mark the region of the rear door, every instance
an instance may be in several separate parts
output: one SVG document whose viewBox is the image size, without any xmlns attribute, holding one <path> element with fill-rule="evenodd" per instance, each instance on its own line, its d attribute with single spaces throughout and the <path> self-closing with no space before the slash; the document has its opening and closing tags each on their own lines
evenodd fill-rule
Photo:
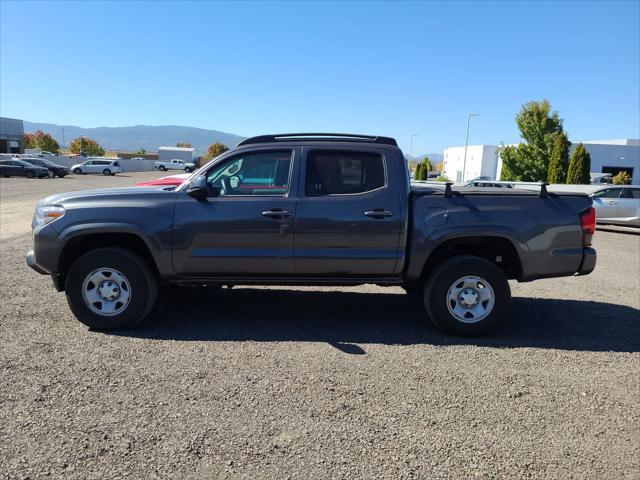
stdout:
<svg viewBox="0 0 640 480">
<path fill-rule="evenodd" d="M 295 257 L 296 273 L 305 276 L 386 276 L 395 274 L 398 261 L 401 224 L 401 209 L 398 172 L 394 162 L 393 154 L 384 149 L 373 147 L 354 147 L 328 148 L 320 146 L 303 148 L 303 160 L 295 225 Z"/>
<path fill-rule="evenodd" d="M 640 214 L 640 188 L 624 188 L 618 201 L 618 216 L 624 221 L 629 221 L 629 223 L 637 225 Z"/>
</svg>

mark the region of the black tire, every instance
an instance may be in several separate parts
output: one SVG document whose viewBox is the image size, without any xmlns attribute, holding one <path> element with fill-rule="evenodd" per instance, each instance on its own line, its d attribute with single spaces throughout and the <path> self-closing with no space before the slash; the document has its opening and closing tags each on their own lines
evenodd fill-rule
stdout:
<svg viewBox="0 0 640 480">
<path fill-rule="evenodd" d="M 185 167 L 185 173 L 191 173 L 192 171 L 193 170 L 189 167 Z"/>
<path fill-rule="evenodd" d="M 66 298 L 70 308 L 78 320 L 92 329 L 101 330 L 112 330 L 133 327 L 144 319 L 151 310 L 155 302 L 157 294 L 157 281 L 152 270 L 146 261 L 138 255 L 128 250 L 120 248 L 99 248 L 86 253 L 76 260 L 69 270 L 66 278 L 65 287 Z M 111 316 L 106 316 L 95 313 L 85 304 L 82 291 L 85 278 L 92 272 L 101 268 L 110 268 L 122 273 L 130 286 L 130 299 L 128 305 L 121 313 Z"/>
<path fill-rule="evenodd" d="M 103 174 L 106 176 L 110 176 L 111 174 L 111 170 L 107 168 L 103 170 Z"/>
<path fill-rule="evenodd" d="M 78 175 L 82 174 L 82 170 L 79 168 L 75 168 L 77 169 L 74 169 L 73 173 Z"/>
<path fill-rule="evenodd" d="M 35 177 L 35 173 L 31 170 L 27 170 L 25 173 L 26 177 L 29 178 L 33 178 Z"/>
<path fill-rule="evenodd" d="M 67 175 L 63 173 L 56 175 L 60 178 L 63 178 Z"/>
<path fill-rule="evenodd" d="M 165 172 L 163 171 L 167 171 L 167 169 L 164 165 L 160 165 L 162 166 L 159 166 L 159 170 Z"/>
<path fill-rule="evenodd" d="M 428 315 L 436 326 L 451 334 L 463 336 L 478 336 L 489 332 L 501 326 L 507 319 L 510 308 L 511 298 L 510 288 L 506 277 L 502 271 L 492 263 L 479 257 L 464 255 L 460 255 L 447 260 L 439 264 L 429 276 L 425 284 L 423 298 Z M 460 320 L 451 312 L 449 306 L 453 309 L 456 302 L 448 299 L 450 289 L 455 289 L 457 281 L 466 277 L 478 277 L 483 280 L 480 285 L 487 283 L 493 292 L 493 306 L 485 316 L 478 314 L 478 321 L 473 318 L 473 309 L 465 314 L 471 316 L 465 321 Z M 479 309 L 483 305 L 490 306 L 490 301 L 480 302 Z"/>
</svg>

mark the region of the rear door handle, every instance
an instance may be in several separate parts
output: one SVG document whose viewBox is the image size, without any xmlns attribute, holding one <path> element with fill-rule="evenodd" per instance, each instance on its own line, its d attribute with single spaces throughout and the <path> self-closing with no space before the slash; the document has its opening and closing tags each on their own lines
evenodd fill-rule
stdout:
<svg viewBox="0 0 640 480">
<path fill-rule="evenodd" d="M 365 213 L 363 214 L 368 217 L 380 218 L 389 217 L 393 216 L 393 212 L 388 210 L 385 210 L 381 208 L 377 208 L 372 210 L 363 212 Z"/>
<path fill-rule="evenodd" d="M 289 211 L 275 208 L 270 210 L 262 212 L 262 216 L 273 218 L 278 218 L 289 217 L 293 214 Z"/>
</svg>

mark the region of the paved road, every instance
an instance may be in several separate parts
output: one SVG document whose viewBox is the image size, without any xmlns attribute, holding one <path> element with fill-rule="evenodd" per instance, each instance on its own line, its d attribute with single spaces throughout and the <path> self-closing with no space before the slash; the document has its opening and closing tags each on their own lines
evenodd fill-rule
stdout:
<svg viewBox="0 0 640 480">
<path fill-rule="evenodd" d="M 512 323 L 488 339 L 465 340 L 444 336 L 423 321 L 421 313 L 397 288 L 237 288 L 230 290 L 175 289 L 166 293 L 146 322 L 134 331 L 109 334 L 88 331 L 69 314 L 63 294 L 55 293 L 48 279 L 26 268 L 23 257 L 31 242 L 28 227 L 35 199 L 45 195 L 50 180 L 1 179 L 0 184 L 0 228 L 18 224 L 0 245 L 0 474 L 6 478 L 387 478 L 391 479 L 534 478 L 631 479 L 640 476 L 640 236 L 599 232 L 594 243 L 600 254 L 597 270 L 591 275 L 512 285 L 514 297 Z M 127 184 L 141 175 L 130 177 L 72 177 L 59 183 L 80 188 L 98 183 Z M 32 204 L 24 213 L 5 214 L 19 201 Z"/>
</svg>

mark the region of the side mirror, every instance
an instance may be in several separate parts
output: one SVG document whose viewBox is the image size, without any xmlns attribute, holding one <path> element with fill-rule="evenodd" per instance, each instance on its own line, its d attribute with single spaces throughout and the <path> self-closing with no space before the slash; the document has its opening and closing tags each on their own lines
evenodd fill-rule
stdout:
<svg viewBox="0 0 640 480">
<path fill-rule="evenodd" d="M 189 186 L 187 190 L 187 194 L 199 201 L 206 201 L 209 193 L 207 183 L 206 176 L 198 175 L 191 180 Z"/>
</svg>

